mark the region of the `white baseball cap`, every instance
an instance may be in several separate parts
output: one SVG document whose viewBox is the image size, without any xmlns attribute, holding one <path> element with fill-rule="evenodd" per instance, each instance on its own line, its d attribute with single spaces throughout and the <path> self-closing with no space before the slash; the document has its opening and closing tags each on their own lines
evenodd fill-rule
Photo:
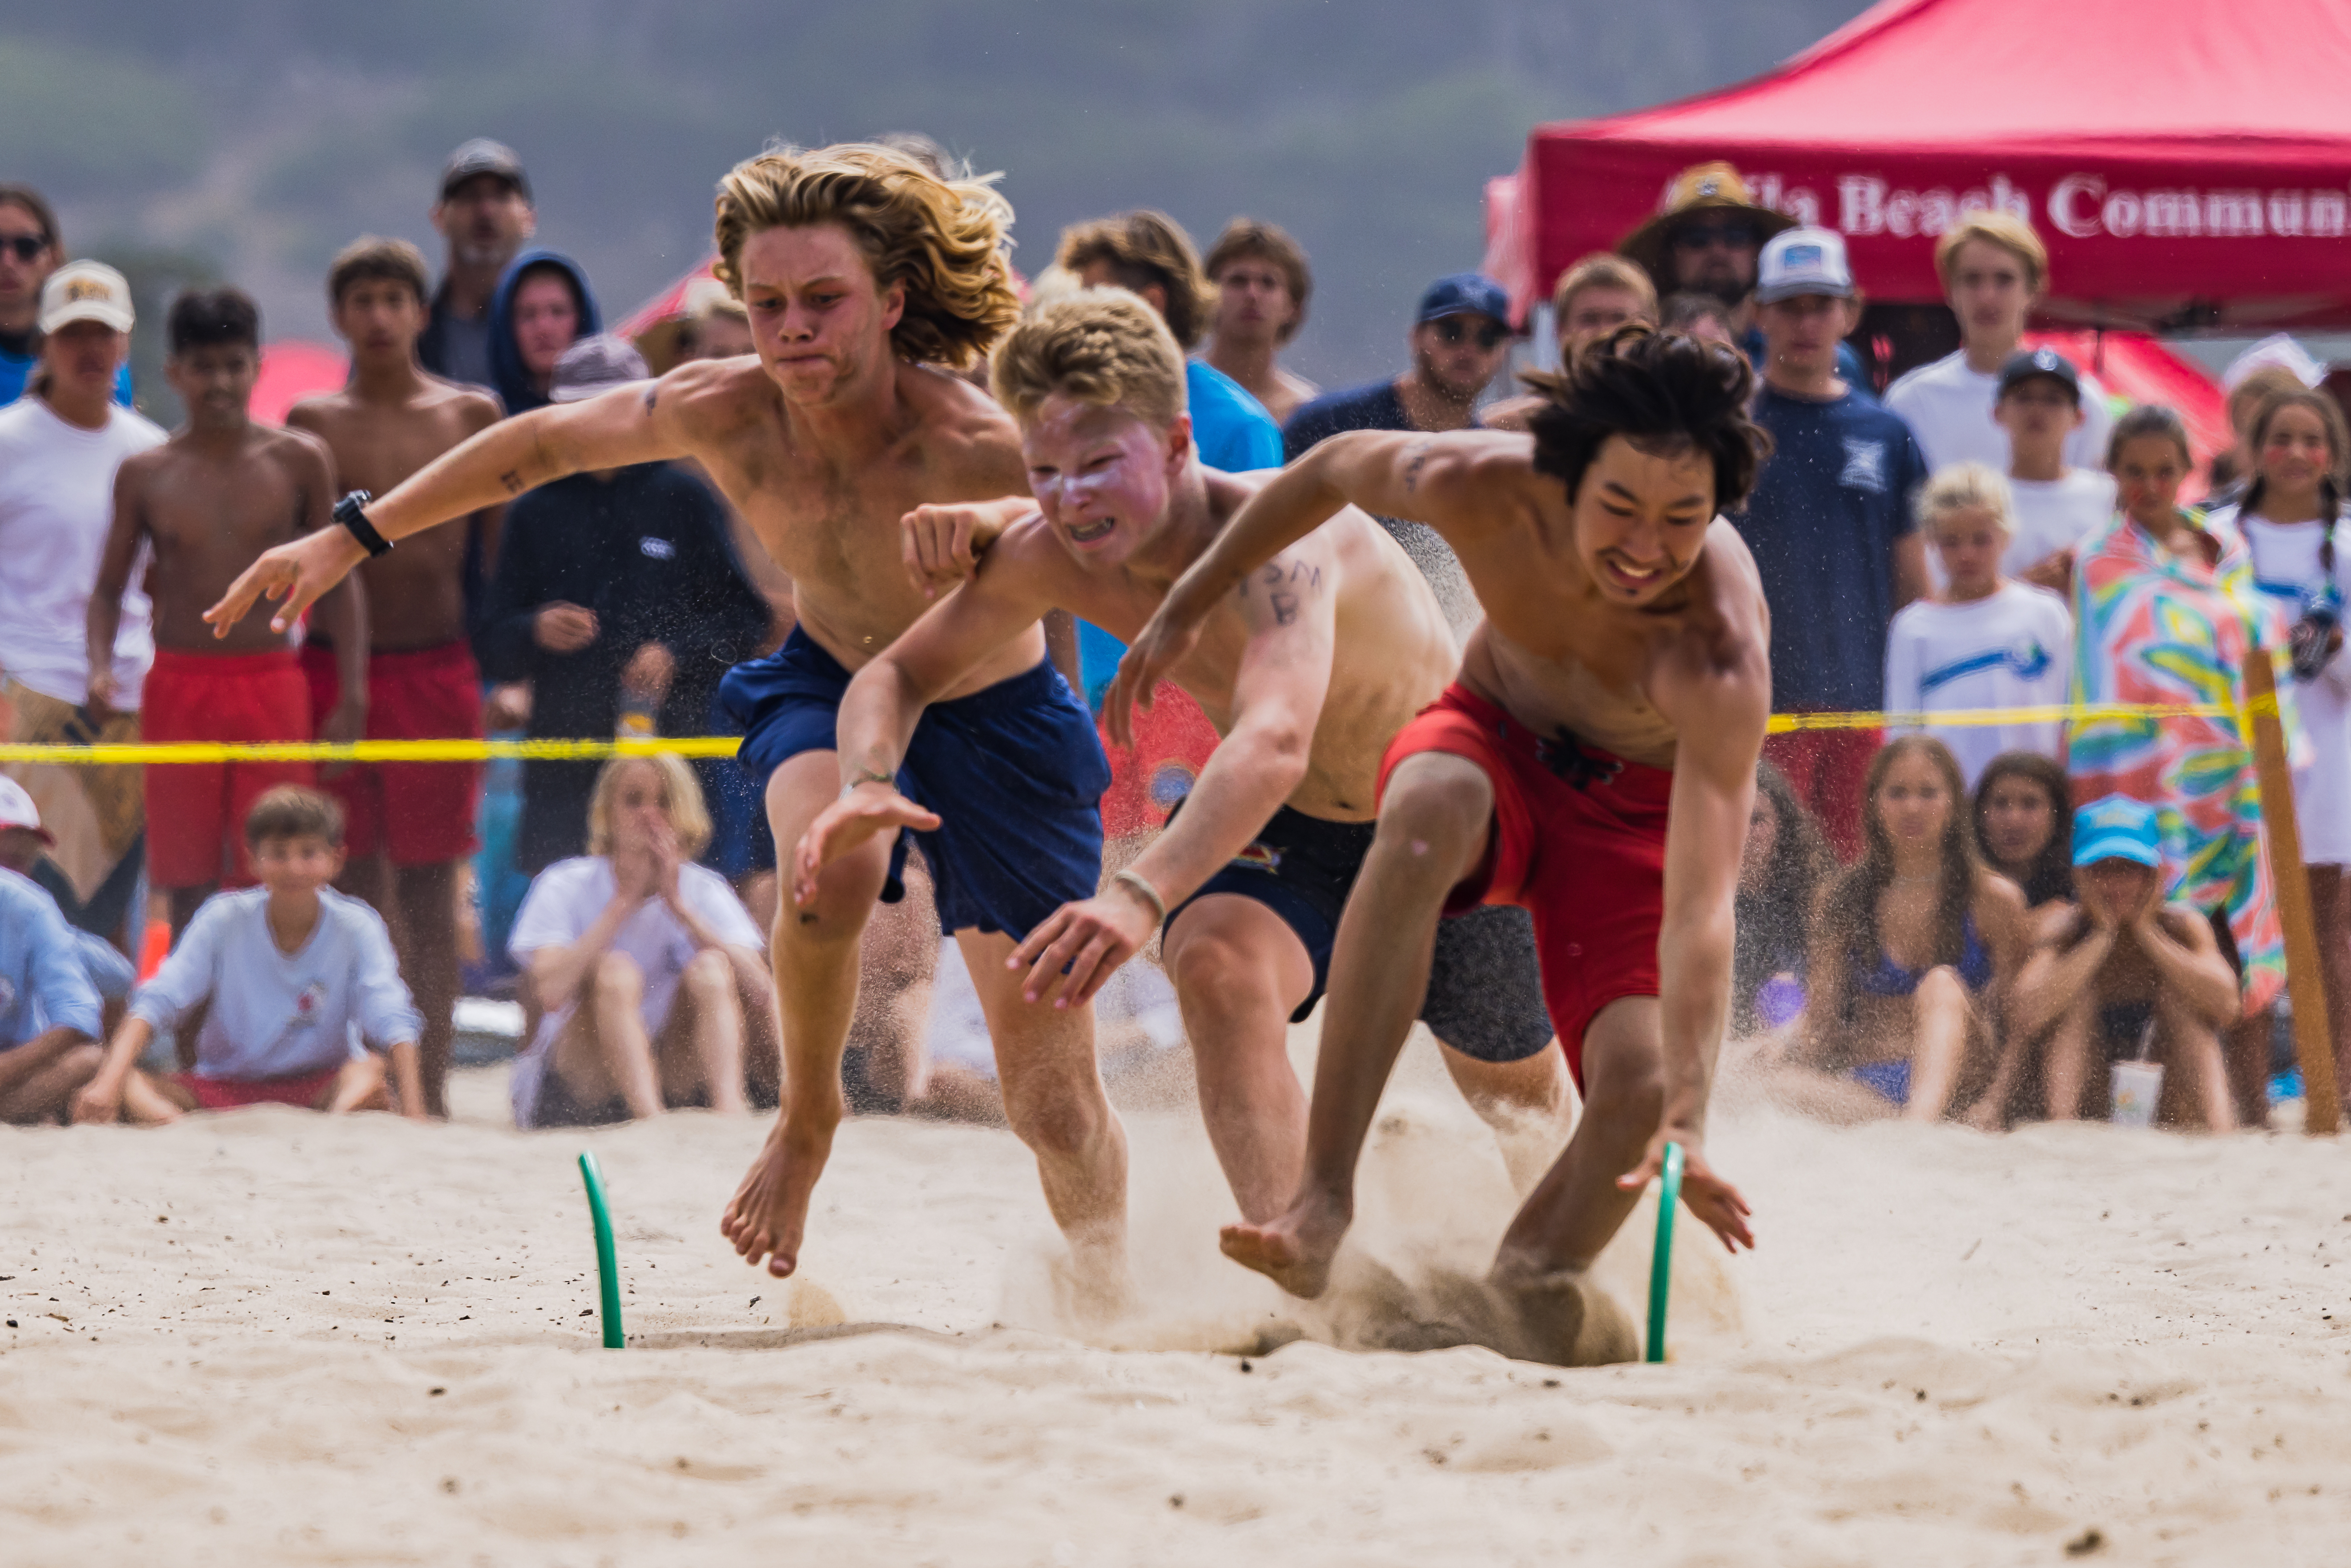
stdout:
<svg viewBox="0 0 2351 1568">
<path fill-rule="evenodd" d="M 0 776 L 0 831 L 15 828 L 29 829 L 54 847 L 55 837 L 42 826 L 37 808 L 28 792 L 16 780 Z"/>
<path fill-rule="evenodd" d="M 1755 298 L 1758 303 L 1770 303 L 1806 295 L 1848 298 L 1855 292 L 1844 242 L 1837 232 L 1822 227 L 1799 227 L 1779 234 L 1765 244 L 1759 257 Z"/>
<path fill-rule="evenodd" d="M 85 320 L 97 321 L 119 332 L 130 333 L 135 321 L 132 298 L 129 284 L 121 273 L 101 262 L 83 260 L 68 263 L 52 273 L 43 285 L 38 326 L 43 334 L 54 333 L 69 323 Z"/>
</svg>

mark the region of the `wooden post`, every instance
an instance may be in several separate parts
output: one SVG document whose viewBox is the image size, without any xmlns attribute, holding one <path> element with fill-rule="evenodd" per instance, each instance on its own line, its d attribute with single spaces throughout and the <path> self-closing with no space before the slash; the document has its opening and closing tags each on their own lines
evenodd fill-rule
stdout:
<svg viewBox="0 0 2351 1568">
<path fill-rule="evenodd" d="M 2280 718 L 2273 664 L 2268 650 L 2254 648 L 2246 662 L 2244 678 L 2268 852 L 2284 936 L 2287 978 L 2296 1051 L 2305 1092 L 2307 1133 L 2328 1135 L 2337 1131 L 2341 1108 L 2335 1071 L 2333 1039 L 2320 969 L 2320 956 L 2310 892 L 2301 850 L 2286 747 Z"/>
</svg>

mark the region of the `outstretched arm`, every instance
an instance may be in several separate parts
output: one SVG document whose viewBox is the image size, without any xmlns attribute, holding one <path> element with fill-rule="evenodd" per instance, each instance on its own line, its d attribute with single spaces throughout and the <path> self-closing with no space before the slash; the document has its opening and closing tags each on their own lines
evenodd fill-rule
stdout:
<svg viewBox="0 0 2351 1568">
<path fill-rule="evenodd" d="M 1245 847 L 1303 779 L 1332 669 L 1337 589 L 1335 552 L 1320 539 L 1307 539 L 1260 568 L 1238 591 L 1236 606 L 1249 632 L 1234 686 L 1232 728 L 1221 738 L 1175 821 L 1124 873 L 1096 897 L 1064 906 L 1030 933 L 1013 955 L 1013 965 L 1029 967 L 1023 995 L 1032 1001 L 1048 995 L 1061 976 L 1057 1006 L 1081 1005 L 1092 998 L 1119 966 L 1146 945 L 1163 910 L 1175 910 Z"/>
<path fill-rule="evenodd" d="M 590 468 L 615 467 L 687 455 L 690 448 L 672 380 L 704 373 L 691 365 L 652 385 L 624 387 L 589 401 L 548 406 L 492 425 L 448 451 L 365 507 L 369 522 L 389 541 L 496 506 L 540 484 Z M 272 628 L 283 632 L 310 604 L 367 557 L 363 547 L 340 527 L 330 527 L 266 553 L 239 578 L 204 617 L 221 636 L 263 597 L 280 602 Z"/>
<path fill-rule="evenodd" d="M 1362 431 L 1327 438 L 1265 484 L 1231 518 L 1207 552 L 1179 579 L 1124 657 L 1103 706 L 1114 740 L 1132 745 L 1131 712 L 1189 651 L 1207 616 L 1254 571 L 1351 504 L 1375 514 L 1426 523 L 1450 540 L 1457 529 L 1475 526 L 1479 458 L 1499 451 L 1523 451 L 1523 439 L 1477 431 L 1445 434 Z"/>
</svg>

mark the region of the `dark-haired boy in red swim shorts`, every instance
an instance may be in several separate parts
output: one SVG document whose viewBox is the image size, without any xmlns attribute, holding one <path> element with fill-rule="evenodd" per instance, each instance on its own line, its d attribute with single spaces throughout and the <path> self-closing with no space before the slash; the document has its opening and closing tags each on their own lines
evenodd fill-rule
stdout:
<svg viewBox="0 0 2351 1568">
<path fill-rule="evenodd" d="M 1321 1293 L 1352 1214 L 1353 1167 L 1424 986 L 1439 914 L 1488 903 L 1517 903 L 1532 913 L 1550 1013 L 1586 1099 L 1575 1134 L 1505 1234 L 1489 1281 L 1519 1318 L 1519 1353 L 1580 1364 L 1636 1355 L 1630 1322 L 1585 1276 L 1675 1140 L 1685 1149 L 1684 1200 L 1730 1248 L 1752 1244 L 1743 1198 L 1708 1166 L 1703 1144 L 1711 1072 L 1727 1017 L 1736 879 L 1769 706 L 1768 615 L 1751 559 L 1721 512 L 1744 497 L 1767 443 L 1745 413 L 1752 372 L 1736 350 L 1632 329 L 1538 383 L 1548 397 L 1527 434 L 1351 433 L 1326 441 L 1259 491 L 1171 592 L 1123 664 L 1112 706 L 1165 676 L 1207 612 L 1249 570 L 1347 505 L 1432 526 L 1458 553 L 1486 612 L 1452 687 L 1395 737 L 1384 763 L 1376 836 L 1338 930 L 1301 1190 L 1271 1224 L 1227 1227 L 1224 1250 L 1302 1296 Z"/>
</svg>

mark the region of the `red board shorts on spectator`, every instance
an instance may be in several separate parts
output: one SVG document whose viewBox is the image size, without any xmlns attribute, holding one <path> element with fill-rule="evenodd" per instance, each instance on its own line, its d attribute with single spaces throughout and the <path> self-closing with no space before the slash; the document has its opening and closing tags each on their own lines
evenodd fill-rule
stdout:
<svg viewBox="0 0 2351 1568">
<path fill-rule="evenodd" d="M 312 738 L 309 697 L 296 655 L 289 649 L 242 654 L 193 653 L 159 648 L 145 685 L 141 717 L 143 739 L 151 744 L 303 742 Z M 278 784 L 311 784 L 316 769 L 308 761 L 238 761 L 146 765 L 144 786 L 150 879 L 161 889 L 253 885 L 243 841 L 244 820 L 257 798 Z"/>
<path fill-rule="evenodd" d="M 477 847 L 474 829 L 483 769 L 479 761 L 433 763 L 361 763 L 325 777 L 322 783 L 342 802 L 347 819 L 346 850 L 354 861 L 385 853 L 395 866 L 426 865 L 465 858 Z M 371 653 L 369 660 L 369 705 L 365 738 L 371 740 L 479 739 L 482 736 L 482 696 L 478 672 L 467 643 L 454 642 L 413 651 Z M 340 695 L 333 649 L 312 643 L 302 651 L 314 720 L 322 725 Z"/>
<path fill-rule="evenodd" d="M 1493 787 L 1493 812 L 1484 860 L 1447 898 L 1447 914 L 1458 915 L 1486 904 L 1516 904 L 1532 914 L 1546 1007 L 1580 1089 L 1584 1034 L 1601 1011 L 1618 998 L 1658 996 L 1657 943 L 1663 911 L 1663 865 L 1672 771 L 1631 762 L 1566 737 L 1544 740 L 1458 682 L 1399 733 L 1384 756 L 1379 782 L 1383 799 L 1394 771 L 1407 757 L 1431 751 L 1460 756 L 1480 767 Z"/>
<path fill-rule="evenodd" d="M 340 1077 L 340 1068 L 329 1068 L 310 1073 L 272 1079 L 236 1079 L 204 1076 L 190 1071 L 172 1074 L 172 1081 L 193 1096 L 201 1109 L 214 1112 L 259 1104 L 280 1104 L 303 1109 L 324 1109 L 329 1093 Z"/>
</svg>

